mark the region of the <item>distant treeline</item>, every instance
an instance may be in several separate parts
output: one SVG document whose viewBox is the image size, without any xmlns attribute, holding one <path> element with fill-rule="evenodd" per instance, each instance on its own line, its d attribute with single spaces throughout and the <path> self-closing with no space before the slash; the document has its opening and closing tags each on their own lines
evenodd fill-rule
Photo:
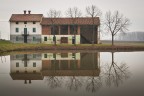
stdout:
<svg viewBox="0 0 144 96">
<path fill-rule="evenodd" d="M 128 33 L 123 33 L 117 34 L 117 37 L 116 35 L 115 40 L 116 40 L 120 41 L 118 40 L 123 41 L 144 41 L 144 32 L 126 32 Z"/>
</svg>

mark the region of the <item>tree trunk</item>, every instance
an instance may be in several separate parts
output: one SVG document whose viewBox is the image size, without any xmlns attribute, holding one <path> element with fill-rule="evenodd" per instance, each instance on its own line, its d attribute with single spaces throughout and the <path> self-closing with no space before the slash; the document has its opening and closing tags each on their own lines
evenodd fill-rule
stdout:
<svg viewBox="0 0 144 96">
<path fill-rule="evenodd" d="M 95 35 L 94 31 L 95 33 L 94 28 L 94 24 L 93 22 L 93 27 L 92 31 L 93 33 L 92 42 L 92 46 L 94 46 L 94 41 L 95 37 L 94 39 Z"/>
<path fill-rule="evenodd" d="M 114 35 L 112 33 L 112 47 L 114 44 Z"/>
</svg>

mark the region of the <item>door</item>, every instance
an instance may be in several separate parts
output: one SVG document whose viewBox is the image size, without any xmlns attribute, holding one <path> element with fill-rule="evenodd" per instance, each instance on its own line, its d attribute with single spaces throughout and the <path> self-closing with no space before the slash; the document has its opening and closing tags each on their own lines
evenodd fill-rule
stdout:
<svg viewBox="0 0 144 96">
<path fill-rule="evenodd" d="M 24 43 L 27 43 L 27 35 L 28 37 L 27 32 L 27 28 L 24 28 Z"/>
</svg>

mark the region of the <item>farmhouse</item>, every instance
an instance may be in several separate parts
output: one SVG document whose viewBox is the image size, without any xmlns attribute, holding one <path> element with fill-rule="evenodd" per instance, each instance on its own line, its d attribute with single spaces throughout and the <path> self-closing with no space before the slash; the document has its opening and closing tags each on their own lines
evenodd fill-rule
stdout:
<svg viewBox="0 0 144 96">
<path fill-rule="evenodd" d="M 58 44 L 63 44 L 61 43 L 70 44 L 90 44 L 94 42 L 96 45 L 99 41 L 99 28 L 100 22 L 99 17 L 96 17 L 92 19 L 91 17 L 70 18 L 47 18 L 43 17 L 43 14 L 31 14 L 31 11 L 28 11 L 28 14 L 24 9 L 24 14 L 12 14 L 12 15 L 9 21 L 10 21 L 10 40 L 14 43 L 42 43 L 53 44 L 55 41 L 57 45 Z"/>
</svg>

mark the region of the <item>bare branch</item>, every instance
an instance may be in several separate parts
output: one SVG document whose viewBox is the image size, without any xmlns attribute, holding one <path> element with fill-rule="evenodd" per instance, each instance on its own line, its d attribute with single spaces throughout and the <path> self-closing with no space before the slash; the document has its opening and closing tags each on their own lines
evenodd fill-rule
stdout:
<svg viewBox="0 0 144 96">
<path fill-rule="evenodd" d="M 127 28 L 130 24 L 130 20 L 128 18 L 124 18 L 122 14 L 119 13 L 119 11 L 115 11 L 112 15 L 111 12 L 112 11 L 108 11 L 107 13 L 106 11 L 105 18 L 105 23 L 104 23 L 106 27 L 106 30 L 109 32 L 111 32 L 112 38 L 112 46 L 113 44 L 113 40 L 115 39 L 113 39 L 115 35 L 119 32 L 124 32 L 128 30 Z"/>
<path fill-rule="evenodd" d="M 99 8 L 94 5 L 86 7 L 87 16 L 88 15 L 91 17 L 97 17 L 102 15 L 102 13 Z"/>
</svg>

